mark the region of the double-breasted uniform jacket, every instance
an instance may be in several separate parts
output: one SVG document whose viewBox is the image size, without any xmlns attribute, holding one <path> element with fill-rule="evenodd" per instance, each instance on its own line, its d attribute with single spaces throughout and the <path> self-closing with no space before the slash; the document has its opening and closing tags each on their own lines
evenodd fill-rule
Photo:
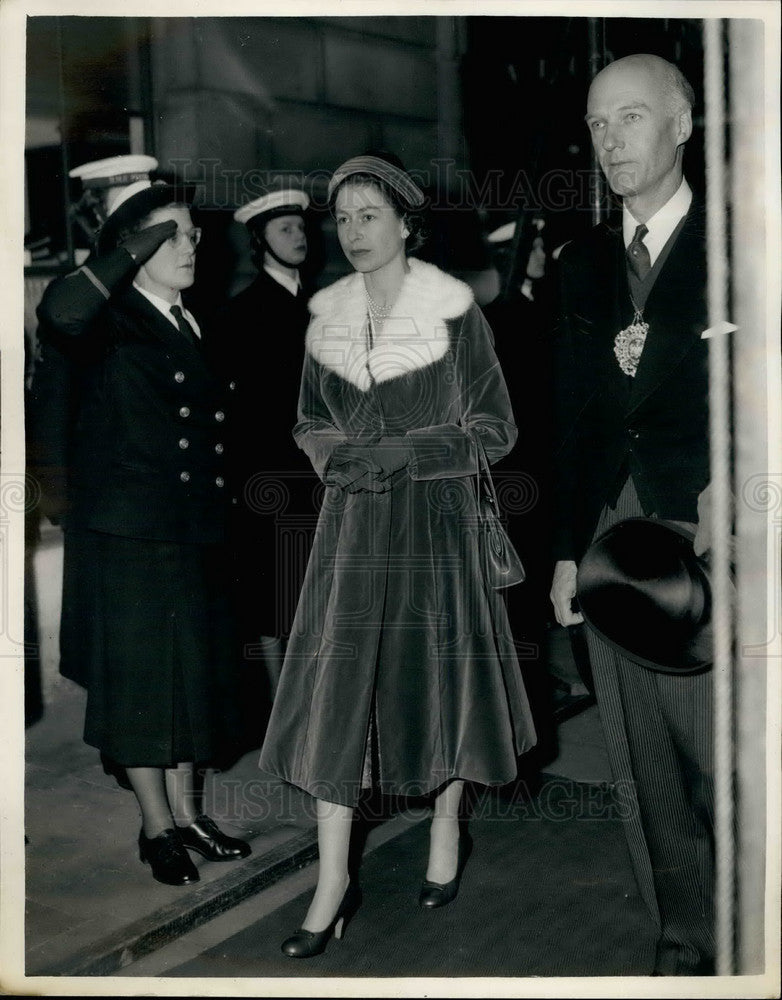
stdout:
<svg viewBox="0 0 782 1000">
<path fill-rule="evenodd" d="M 483 579 L 477 546 L 475 484 L 478 439 L 492 462 L 510 450 L 517 434 L 505 385 L 491 342 L 491 334 L 467 286 L 430 265 L 413 259 L 392 313 L 369 346 L 363 276 L 352 274 L 313 296 L 295 437 L 327 485 L 314 543 L 261 758 L 262 767 L 324 799 L 351 805 L 357 800 L 368 756 L 375 759 L 374 778 L 386 793 L 425 794 L 455 776 L 493 785 L 514 779 L 518 756 L 534 744 L 535 734 L 502 601 Z M 360 488 L 366 465 L 346 461 L 346 444 L 405 434 L 413 458 L 410 464 L 392 475 L 381 492 Z M 330 473 L 338 464 L 343 478 L 335 486 Z"/>
<path fill-rule="evenodd" d="M 59 441 L 56 449 L 41 446 L 50 464 L 67 470 L 66 525 L 132 538 L 202 544 L 223 541 L 226 504 L 225 453 L 226 420 L 231 388 L 216 379 L 202 349 L 197 349 L 131 284 L 107 298 L 82 268 L 46 289 L 39 310 L 44 351 L 35 386 L 38 405 L 46 412 L 46 394 L 53 383 L 70 381 L 69 408 L 57 419 L 35 420 L 40 437 Z M 106 270 L 113 260 L 87 263 L 88 272 Z M 132 265 L 129 255 L 121 248 L 111 256 L 122 266 L 122 255 Z"/>
<path fill-rule="evenodd" d="M 230 612 L 221 596 L 226 584 L 221 555 L 226 522 L 225 426 L 230 389 L 211 372 L 206 344 L 194 345 L 130 283 L 136 265 L 121 247 L 49 285 L 38 308 L 44 352 L 33 383 L 34 449 L 43 484 L 65 484 L 64 496 L 56 500 L 66 532 L 60 671 L 88 688 L 86 739 L 123 764 L 167 765 L 178 760 L 205 759 L 229 737 L 232 716 Z"/>
<path fill-rule="evenodd" d="M 557 367 L 559 450 L 557 464 L 555 558 L 578 560 L 589 545 L 604 504 L 613 498 L 629 471 L 645 514 L 697 523 L 697 498 L 709 480 L 708 417 L 708 342 L 700 337 L 707 325 L 706 303 L 705 220 L 702 207 L 695 201 L 650 293 L 642 315 L 650 327 L 635 377 L 623 373 L 614 354 L 614 338 L 634 317 L 629 293 L 621 226 L 602 224 L 564 248 L 560 256 L 562 298 Z"/>
<path fill-rule="evenodd" d="M 244 642 L 257 642 L 260 636 L 288 636 L 317 516 L 318 481 L 308 460 L 293 438 L 304 352 L 304 338 L 309 318 L 305 287 L 295 296 L 262 269 L 254 281 L 227 304 L 220 314 L 218 349 L 221 367 L 235 387 L 231 401 L 231 416 L 227 446 L 229 480 L 233 498 L 232 525 L 238 576 L 238 599 L 244 610 Z M 275 391 L 260 388 L 271 374 Z"/>
</svg>

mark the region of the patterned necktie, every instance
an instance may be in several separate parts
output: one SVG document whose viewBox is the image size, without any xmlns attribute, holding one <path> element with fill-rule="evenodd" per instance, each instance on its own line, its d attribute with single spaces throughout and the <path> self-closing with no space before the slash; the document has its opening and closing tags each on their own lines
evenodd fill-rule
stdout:
<svg viewBox="0 0 782 1000">
<path fill-rule="evenodd" d="M 170 310 L 176 321 L 181 334 L 191 343 L 196 347 L 200 347 L 200 341 L 191 325 L 184 316 L 179 305 L 172 305 Z"/>
<path fill-rule="evenodd" d="M 628 246 L 626 251 L 627 261 L 638 279 L 643 280 L 647 275 L 651 268 L 651 262 L 648 249 L 643 240 L 648 231 L 647 225 L 641 224 L 636 229 L 632 240 Z"/>
</svg>

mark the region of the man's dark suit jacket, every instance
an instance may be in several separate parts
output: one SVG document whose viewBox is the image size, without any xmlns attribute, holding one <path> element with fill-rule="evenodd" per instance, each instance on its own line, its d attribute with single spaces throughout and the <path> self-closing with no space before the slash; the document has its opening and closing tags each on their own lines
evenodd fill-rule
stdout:
<svg viewBox="0 0 782 1000">
<path fill-rule="evenodd" d="M 556 560 L 579 560 L 592 539 L 602 509 L 616 494 L 629 471 L 646 514 L 697 523 L 697 497 L 709 481 L 708 418 L 708 341 L 700 338 L 707 325 L 706 290 L 705 218 L 702 207 L 695 201 L 650 293 L 642 315 L 650 328 L 635 378 L 623 373 L 613 352 L 616 334 L 633 320 L 633 308 L 628 287 L 621 225 L 601 224 L 564 248 L 560 256 L 562 301 L 558 346 L 557 382 L 558 446 L 554 553 Z"/>
</svg>

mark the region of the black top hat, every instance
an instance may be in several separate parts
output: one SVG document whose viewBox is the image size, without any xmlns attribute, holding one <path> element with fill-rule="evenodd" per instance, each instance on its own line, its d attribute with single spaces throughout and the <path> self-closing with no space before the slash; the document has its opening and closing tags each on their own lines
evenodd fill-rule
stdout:
<svg viewBox="0 0 782 1000">
<path fill-rule="evenodd" d="M 711 588 L 708 563 L 695 555 L 693 547 L 694 531 L 674 522 L 642 517 L 627 519 L 616 523 L 595 540 L 581 561 L 577 576 L 577 599 L 587 625 L 612 647 L 634 662 L 649 669 L 672 674 L 693 674 L 709 669 L 713 661 Z"/>
</svg>

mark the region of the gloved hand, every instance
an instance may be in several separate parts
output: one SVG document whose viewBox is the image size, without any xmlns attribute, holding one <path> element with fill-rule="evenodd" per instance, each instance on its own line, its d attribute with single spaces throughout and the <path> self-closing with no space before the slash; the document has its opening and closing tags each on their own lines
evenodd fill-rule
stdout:
<svg viewBox="0 0 782 1000">
<path fill-rule="evenodd" d="M 177 223 L 171 219 L 143 229 L 133 234 L 119 245 L 130 254 L 136 264 L 140 265 L 150 258 L 165 241 L 177 234 Z"/>
<path fill-rule="evenodd" d="M 405 434 L 400 436 L 384 436 L 368 449 L 373 462 L 381 467 L 383 476 L 387 477 L 407 466 L 413 458 L 413 450 L 409 440 Z"/>
<path fill-rule="evenodd" d="M 337 446 L 326 470 L 324 481 L 327 485 L 331 485 L 354 492 L 370 488 L 370 484 L 382 473 L 382 469 L 373 461 L 367 446 L 346 442 Z"/>
</svg>

